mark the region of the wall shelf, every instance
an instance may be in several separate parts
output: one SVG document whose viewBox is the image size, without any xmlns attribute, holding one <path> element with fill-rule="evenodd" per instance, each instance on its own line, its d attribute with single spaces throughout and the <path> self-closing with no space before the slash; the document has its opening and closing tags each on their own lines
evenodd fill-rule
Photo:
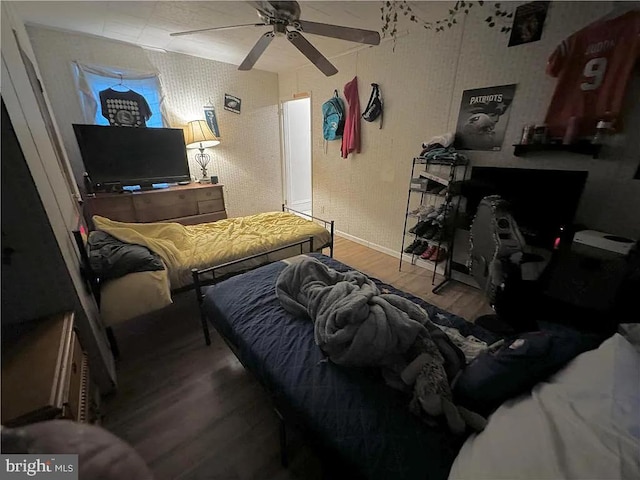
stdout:
<svg viewBox="0 0 640 480">
<path fill-rule="evenodd" d="M 560 143 L 538 144 L 514 144 L 514 156 L 525 156 L 529 153 L 534 152 L 568 152 L 592 156 L 592 158 L 597 159 L 599 155 L 602 146 L 593 144 L 589 141 L 581 141 L 573 144 L 567 145 Z"/>
</svg>

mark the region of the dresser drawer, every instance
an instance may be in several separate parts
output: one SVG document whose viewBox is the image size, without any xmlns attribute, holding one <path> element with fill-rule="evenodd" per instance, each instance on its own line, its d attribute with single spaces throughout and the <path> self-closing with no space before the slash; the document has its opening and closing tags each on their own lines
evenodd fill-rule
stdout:
<svg viewBox="0 0 640 480">
<path fill-rule="evenodd" d="M 196 190 L 196 199 L 199 201 L 205 201 L 209 200 L 222 199 L 222 187 L 212 187 L 210 188 L 205 188 Z"/>
<path fill-rule="evenodd" d="M 198 214 L 202 214 L 223 211 L 224 209 L 224 203 L 222 199 L 217 199 L 213 200 L 198 201 Z"/>
<path fill-rule="evenodd" d="M 133 201 L 136 208 L 164 207 L 187 202 L 195 202 L 194 191 L 167 191 L 165 192 L 157 192 L 138 194 L 133 194 Z"/>
<path fill-rule="evenodd" d="M 89 198 L 88 204 L 91 215 L 99 215 L 116 221 L 129 222 L 135 222 L 136 220 L 133 205 L 133 200 L 130 194 L 122 194 L 117 196 L 101 197 Z"/>
<path fill-rule="evenodd" d="M 198 214 L 198 208 L 193 191 L 178 191 L 172 192 L 153 193 L 142 195 L 136 195 L 133 199 L 138 222 L 151 222 Z"/>
</svg>

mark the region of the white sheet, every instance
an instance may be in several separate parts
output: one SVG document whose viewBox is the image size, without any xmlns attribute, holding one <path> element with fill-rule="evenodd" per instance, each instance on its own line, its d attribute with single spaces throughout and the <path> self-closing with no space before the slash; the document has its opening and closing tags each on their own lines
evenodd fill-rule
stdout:
<svg viewBox="0 0 640 480">
<path fill-rule="evenodd" d="M 622 335 L 616 334 L 595 350 L 581 354 L 562 370 L 548 380 L 537 385 L 531 394 L 506 402 L 490 418 L 487 428 L 481 433 L 470 437 L 463 446 L 451 470 L 449 480 L 514 479 L 550 480 L 565 479 L 640 479 L 640 355 Z"/>
</svg>

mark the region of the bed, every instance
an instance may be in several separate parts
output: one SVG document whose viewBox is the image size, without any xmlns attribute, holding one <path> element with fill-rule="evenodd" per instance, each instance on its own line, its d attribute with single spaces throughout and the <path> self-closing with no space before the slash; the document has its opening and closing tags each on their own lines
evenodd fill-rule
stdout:
<svg viewBox="0 0 640 480">
<path fill-rule="evenodd" d="M 571 477 L 574 472 L 585 473 L 596 461 L 584 462 L 582 456 L 593 452 L 596 459 L 606 456 L 593 472 L 606 473 L 609 478 L 639 478 L 638 453 L 640 435 L 637 368 L 640 364 L 640 356 L 614 337 L 612 345 L 606 342 L 598 349 L 579 356 L 566 369 L 535 388 L 545 390 L 546 403 L 542 404 L 538 390 L 507 403 L 493 414 L 485 431 L 465 441 L 465 436 L 454 435 L 441 426 L 427 426 L 407 410 L 405 398 L 385 384 L 372 369 L 343 367 L 328 361 L 314 342 L 313 324 L 296 317 L 283 309 L 275 295 L 276 279 L 288 265 L 288 261 L 278 261 L 208 287 L 198 286 L 198 271 L 193 272 L 197 296 L 204 321 L 212 324 L 240 361 L 268 391 L 280 418 L 302 430 L 326 459 L 346 464 L 348 478 L 389 479 L 526 478 L 530 479 Z M 433 322 L 458 329 L 462 335 L 473 335 L 489 344 L 499 339 L 496 335 L 372 278 L 380 290 L 398 294 L 422 306 Z M 340 272 L 349 270 L 348 266 L 322 255 L 309 254 L 324 264 Z M 567 403 L 567 407 L 545 410 L 559 394 Z M 286 461 L 286 441 L 283 422 L 280 437 L 284 465 Z M 627 383 L 609 380 L 613 369 L 619 369 L 616 378 L 632 380 Z M 546 444 L 548 432 L 555 433 L 554 441 Z M 564 423 L 550 415 L 566 416 Z M 585 365 L 575 365 L 586 355 Z M 509 452 L 506 462 L 500 450 Z M 538 460 L 547 462 L 537 470 Z M 526 433 L 517 425 L 527 425 Z M 563 431 L 553 430 L 560 423 Z M 529 428 L 534 433 L 527 439 Z M 610 415 L 613 404 L 615 416 Z M 529 416 L 525 421 L 520 414 Z"/>
<path fill-rule="evenodd" d="M 164 307 L 171 303 L 171 294 L 192 288 L 192 269 L 223 265 L 241 258 L 245 259 L 226 268 L 218 268 L 217 277 L 224 277 L 299 253 L 299 248 L 307 248 L 303 251 L 320 251 L 327 247 L 333 254 L 334 222 L 311 217 L 304 218 L 283 206 L 283 212 L 271 212 L 222 220 L 216 222 L 184 226 L 177 223 L 130 223 L 118 222 L 95 215 L 93 221 L 96 230 L 105 233 L 124 244 L 141 245 L 160 258 L 164 268 L 136 271 L 112 278 L 89 267 L 100 252 L 86 253 L 85 271 L 90 275 L 98 297 L 103 320 L 108 327 Z M 82 249 L 87 249 L 87 243 L 78 233 L 76 238 Z M 103 263 L 112 266 L 109 259 Z"/>
</svg>

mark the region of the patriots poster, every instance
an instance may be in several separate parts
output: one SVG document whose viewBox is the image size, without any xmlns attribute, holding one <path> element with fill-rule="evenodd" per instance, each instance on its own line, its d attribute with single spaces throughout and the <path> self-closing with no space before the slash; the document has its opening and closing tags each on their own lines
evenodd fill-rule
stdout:
<svg viewBox="0 0 640 480">
<path fill-rule="evenodd" d="M 516 89 L 516 84 L 505 85 L 469 90 L 463 92 L 456 130 L 456 148 L 466 150 L 474 150 L 497 151 L 501 150 Z"/>
</svg>

